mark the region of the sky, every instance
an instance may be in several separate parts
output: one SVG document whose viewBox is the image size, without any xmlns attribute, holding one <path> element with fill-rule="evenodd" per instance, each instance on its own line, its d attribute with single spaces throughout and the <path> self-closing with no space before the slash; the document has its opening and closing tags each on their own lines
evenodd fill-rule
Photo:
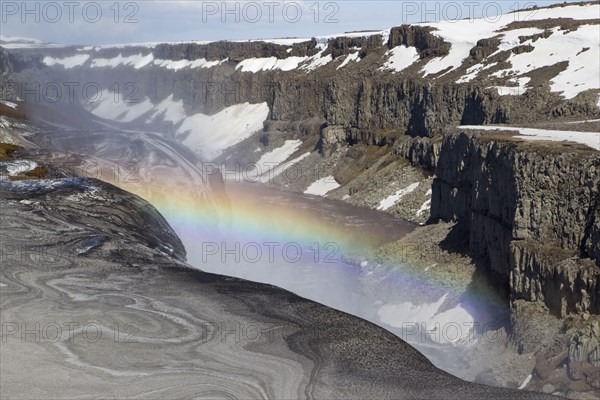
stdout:
<svg viewBox="0 0 600 400">
<path fill-rule="evenodd" d="M 50 42 L 68 44 L 105 44 L 195 40 L 202 41 L 318 36 L 362 30 L 380 30 L 405 23 L 487 17 L 492 19 L 498 14 L 531 7 L 535 5 L 542 7 L 559 1 L 472 1 L 468 0 L 452 1 L 357 0 L 325 1 L 310 0 L 220 1 L 191 0 L 93 1 L 45 1 L 0 0 L 0 34 L 34 38 Z"/>
</svg>

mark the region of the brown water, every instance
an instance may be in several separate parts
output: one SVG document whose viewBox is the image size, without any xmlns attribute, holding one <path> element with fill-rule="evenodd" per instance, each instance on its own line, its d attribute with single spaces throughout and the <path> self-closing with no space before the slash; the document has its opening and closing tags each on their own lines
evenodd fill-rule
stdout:
<svg viewBox="0 0 600 400">
<path fill-rule="evenodd" d="M 397 241 L 415 229 L 417 225 L 408 221 L 395 218 L 386 213 L 365 207 L 354 206 L 343 201 L 289 191 L 260 184 L 242 183 L 226 183 L 226 194 L 232 200 L 232 207 L 234 212 L 239 205 L 241 198 L 244 204 L 239 211 L 245 212 L 247 207 L 253 210 L 261 210 L 265 212 L 265 230 L 269 224 L 305 224 L 316 231 L 326 231 L 339 235 L 339 239 L 359 245 L 364 249 L 375 248 L 387 243 Z M 269 214 L 277 210 L 292 221 L 269 220 Z"/>
</svg>

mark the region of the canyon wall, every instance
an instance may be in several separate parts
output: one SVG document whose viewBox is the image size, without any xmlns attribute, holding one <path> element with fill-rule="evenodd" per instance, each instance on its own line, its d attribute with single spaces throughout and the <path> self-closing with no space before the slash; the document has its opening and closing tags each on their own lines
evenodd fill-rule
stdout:
<svg viewBox="0 0 600 400">
<path fill-rule="evenodd" d="M 599 208 L 600 156 L 597 151 L 581 145 L 521 142 L 499 134 L 461 133 L 444 135 L 433 185 L 431 219 L 457 220 L 468 227 L 470 251 L 475 258 L 482 261 L 514 300 L 542 301 L 552 313 L 560 317 L 573 313 L 600 313 L 600 259 L 597 248 Z"/>
<path fill-rule="evenodd" d="M 528 87 L 515 86 L 514 73 L 496 74 L 510 67 L 512 57 L 523 53 L 523 45 L 505 49 L 496 37 L 477 41 L 460 65 L 433 73 L 422 72 L 431 64 L 444 60 L 454 45 L 440 38 L 433 27 L 403 25 L 388 32 L 301 41 L 290 44 L 266 41 L 163 44 L 152 47 L 141 46 L 28 49 L 10 50 L 10 57 L 18 76 L 17 94 L 22 98 L 33 98 L 24 88 L 37 84 L 43 89 L 54 84 L 64 88 L 70 82 L 98 85 L 101 89 L 115 91 L 139 104 L 148 101 L 155 106 L 165 100 L 166 94 L 183 103 L 186 114 L 213 114 L 235 104 L 267 102 L 270 112 L 269 119 L 275 121 L 296 121 L 318 117 L 327 124 L 343 127 L 354 141 L 372 144 L 390 144 L 403 135 L 430 137 L 441 134 L 447 126 L 462 124 L 522 123 L 533 121 L 552 121 L 566 117 L 586 118 L 600 115 L 597 107 L 598 90 L 582 90 L 577 96 L 565 98 L 551 86 L 552 78 L 567 70 L 568 62 L 558 60 L 554 65 L 534 68 L 527 73 Z M 558 33 L 567 34 L 584 26 L 572 21 L 561 25 Z M 410 51 L 414 59 L 399 68 L 394 63 L 404 62 L 402 57 L 394 57 L 396 51 Z M 75 103 L 86 103 L 77 90 Z M 523 37 L 520 42 L 527 43 L 535 39 Z M 472 79 L 473 71 L 485 71 Z M 64 92 L 60 100 L 66 101 Z M 163 121 L 166 129 L 170 123 Z"/>
</svg>

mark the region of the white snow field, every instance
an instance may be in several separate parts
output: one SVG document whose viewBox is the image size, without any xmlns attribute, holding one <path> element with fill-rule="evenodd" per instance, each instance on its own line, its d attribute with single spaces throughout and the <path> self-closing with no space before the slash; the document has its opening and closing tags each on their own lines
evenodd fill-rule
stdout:
<svg viewBox="0 0 600 400">
<path fill-rule="evenodd" d="M 240 142 L 253 134 L 263 129 L 263 122 L 268 118 L 269 108 L 266 102 L 257 104 L 243 103 L 228 107 L 213 115 L 208 115 L 200 113 L 189 115 L 185 112 L 183 101 L 174 99 L 172 94 L 156 105 L 147 98 L 136 103 L 129 103 L 120 94 L 105 90 L 98 95 L 99 100 L 84 105 L 88 110 L 97 117 L 117 122 L 128 123 L 144 118 L 144 122 L 148 124 L 159 121 L 171 122 L 176 128 L 178 138 L 192 150 L 209 160 L 219 156 L 226 149 Z"/>
<path fill-rule="evenodd" d="M 180 135 L 188 134 L 183 140 L 184 144 L 197 153 L 203 155 L 207 160 L 211 160 L 220 155 L 222 151 L 238 143 L 263 129 L 263 123 L 268 118 L 269 108 L 266 102 L 255 104 L 245 103 L 231 106 L 213 115 L 197 114 L 187 117 L 177 131 Z"/>
<path fill-rule="evenodd" d="M 383 66 L 380 70 L 389 69 L 395 72 L 399 72 L 411 66 L 414 62 L 418 61 L 420 57 L 415 47 L 407 47 L 403 45 L 394 48 L 385 53 L 389 56 L 389 60 L 385 62 Z"/>
<path fill-rule="evenodd" d="M 521 44 L 518 40 L 518 36 L 524 36 L 539 32 L 535 28 L 519 29 L 520 32 L 498 32 L 514 21 L 533 21 L 554 18 L 571 18 L 575 20 L 584 20 L 592 18 L 598 18 L 600 14 L 600 4 L 589 4 L 587 5 L 574 5 L 562 7 L 542 9 L 505 14 L 497 17 L 484 19 L 466 19 L 458 21 L 444 21 L 432 23 L 422 23 L 416 25 L 429 26 L 438 29 L 432 33 L 452 44 L 449 55 L 431 60 L 423 69 L 424 75 L 435 74 L 448 69 L 447 72 L 460 66 L 469 55 L 470 50 L 476 45 L 478 40 L 495 36 L 499 34 L 503 35 L 503 47 L 499 50 L 505 50 Z M 581 32 L 577 31 L 569 33 L 569 37 L 565 39 L 554 35 L 547 39 L 540 39 L 535 42 L 529 40 L 523 44 L 530 44 L 536 48 L 540 45 L 542 49 L 539 54 L 524 53 L 519 55 L 529 59 L 537 60 L 546 54 L 544 50 L 547 46 L 561 46 L 568 41 L 576 53 L 582 50 L 582 46 L 590 41 L 594 44 L 598 42 L 597 26 L 589 25 Z M 562 54 L 559 48 L 554 48 L 557 55 L 551 64 L 564 60 L 558 58 L 558 53 Z M 588 32 L 587 28 L 595 29 L 595 36 Z M 571 52 L 567 52 L 567 60 L 571 59 Z M 593 63 L 588 69 L 597 69 Z"/>
<path fill-rule="evenodd" d="M 545 66 L 551 66 L 562 61 L 569 61 L 568 68 L 551 80 L 551 91 L 560 92 L 565 98 L 570 99 L 583 91 L 591 89 L 600 89 L 600 76 L 598 72 L 598 61 L 600 57 L 600 37 L 598 25 L 585 25 L 573 32 L 564 32 L 556 28 L 552 28 L 553 34 L 547 39 L 534 42 L 528 40 L 524 44 L 533 45 L 534 49 L 531 53 L 512 54 L 507 60 L 512 64 L 512 68 L 496 72 L 491 76 L 513 76 L 522 75 Z"/>
<path fill-rule="evenodd" d="M 389 196 L 381 201 L 379 206 L 377 208 L 378 210 L 385 211 L 392 207 L 400 201 L 403 197 L 417 189 L 420 183 L 416 182 L 411 184 L 405 188 L 399 190 L 394 194 Z"/>
<path fill-rule="evenodd" d="M 262 155 L 256 164 L 256 172 L 261 175 L 261 181 L 265 182 L 282 173 L 285 169 L 289 168 L 292 164 L 288 163 L 282 166 L 280 165 L 289 158 L 294 153 L 295 153 L 302 143 L 300 140 L 287 140 L 284 145 Z M 297 158 L 295 162 L 301 161 Z M 285 168 L 279 168 L 280 166 Z"/>
<path fill-rule="evenodd" d="M 48 56 L 43 59 L 43 63 L 49 66 L 60 65 L 65 69 L 69 69 L 73 68 L 77 66 L 81 66 L 90 58 L 90 54 L 81 54 L 73 56 L 67 57 L 61 59 L 54 58 Z"/>
<path fill-rule="evenodd" d="M 325 196 L 331 191 L 340 187 L 340 184 L 336 182 L 334 176 L 329 176 L 318 180 L 314 182 L 308 187 L 304 193 L 305 194 L 327 197 Z"/>
<path fill-rule="evenodd" d="M 515 21 L 531 21 L 561 18 L 577 20 L 600 19 L 600 3 L 592 3 L 581 5 L 573 4 L 552 8 L 545 8 L 516 12 L 485 19 L 467 19 L 454 21 L 424 22 L 415 25 L 434 28 L 431 32 L 452 45 L 448 55 L 422 61 L 416 48 L 400 45 L 388 50 L 378 69 L 399 73 L 416 64 L 421 74 L 428 79 L 436 79 L 460 67 L 470 56 L 470 51 L 480 39 L 496 37 L 500 39 L 499 49 L 480 63 L 469 68 L 456 81 L 460 83 L 469 82 L 479 78 L 496 78 L 502 82 L 488 87 L 503 96 L 517 96 L 527 92 L 531 78 L 525 75 L 538 68 L 566 62 L 566 69 L 550 80 L 550 90 L 570 99 L 587 90 L 600 90 L 600 74 L 598 70 L 600 55 L 600 38 L 598 24 L 587 24 L 570 31 L 554 27 L 549 37 L 521 41 L 521 37 L 542 33 L 543 29 L 532 27 L 502 30 Z M 147 124 L 166 122 L 173 124 L 179 138 L 193 150 L 208 158 L 216 157 L 225 149 L 238 143 L 260 129 L 269 112 L 267 105 L 237 104 L 212 116 L 186 111 L 184 103 L 172 95 L 158 102 L 140 98 L 138 103 L 128 104 L 111 92 L 104 91 L 99 102 L 86 105 L 87 109 L 99 117 L 127 123 L 143 118 Z M 324 55 L 329 40 L 338 37 L 368 37 L 381 34 L 385 43 L 389 40 L 390 29 L 379 31 L 354 32 L 316 37 L 318 52 L 314 56 L 279 58 L 275 57 L 251 58 L 234 63 L 229 59 L 209 61 L 203 58 L 192 60 L 156 59 L 153 50 L 157 43 L 73 47 L 77 54 L 63 58 L 45 57 L 42 62 L 53 68 L 105 68 L 124 67 L 136 69 L 163 68 L 174 71 L 186 69 L 210 69 L 229 62 L 236 70 L 243 73 L 258 73 L 264 71 L 300 71 L 307 74 L 326 66 L 334 61 L 331 54 Z M 600 145 L 597 135 L 593 133 L 531 130 L 523 128 L 519 130 L 519 136 L 528 140 L 573 140 L 597 149 Z M 505 68 L 489 75 L 489 70 L 499 64 L 486 62 L 499 52 L 510 50 L 521 45 L 529 45 L 534 49 L 530 52 L 510 55 Z M 34 39 L 0 36 L 1 46 L 41 47 L 58 46 Z M 130 50 L 136 54 L 123 56 L 125 49 L 115 57 L 101 58 L 99 51 L 110 48 L 126 48 L 139 45 L 145 49 Z M 351 54 L 338 59 L 337 69 L 345 68 L 352 63 L 361 62 L 360 55 L 361 48 L 354 47 Z M 288 47 L 289 54 L 293 45 L 309 38 L 269 39 L 263 41 Z M 207 139 L 216 131 L 220 132 L 216 139 Z M 211 43 L 191 41 L 174 43 Z M 384 210 L 388 203 L 379 206 Z M 600 109 L 600 95 L 597 103 Z"/>
<path fill-rule="evenodd" d="M 246 72 L 253 72 L 273 70 L 289 71 L 297 68 L 300 64 L 308 59 L 308 57 L 289 57 L 285 59 L 278 59 L 275 57 L 270 57 L 268 58 L 252 58 L 241 61 L 236 67 L 236 69 Z"/>
</svg>

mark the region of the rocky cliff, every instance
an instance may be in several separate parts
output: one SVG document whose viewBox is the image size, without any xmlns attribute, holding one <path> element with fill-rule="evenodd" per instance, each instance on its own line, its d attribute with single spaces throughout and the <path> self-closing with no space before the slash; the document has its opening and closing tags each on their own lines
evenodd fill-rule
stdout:
<svg viewBox="0 0 600 400">
<path fill-rule="evenodd" d="M 515 139 L 509 134 L 460 131 L 444 135 L 439 153 L 436 175 L 432 185 L 431 222 L 436 220 L 455 221 L 457 230 L 465 234 L 468 251 L 478 265 L 510 299 L 512 316 L 511 337 L 517 352 L 536 354 L 535 376 L 551 388 L 557 385 L 576 391 L 597 390 L 599 383 L 593 372 L 598 366 L 599 343 L 598 318 L 600 311 L 600 260 L 598 256 L 599 177 L 600 153 L 586 146 L 545 142 L 534 143 Z"/>
<path fill-rule="evenodd" d="M 561 118 L 598 116 L 598 86 L 587 78 L 586 64 L 593 61 L 597 50 L 591 42 L 599 20 L 589 18 L 599 5 L 585 4 L 540 10 L 528 20 L 522 22 L 517 14 L 508 14 L 497 22 L 484 21 L 479 25 L 461 21 L 452 29 L 443 24 L 406 25 L 379 32 L 356 33 L 322 38 L 265 41 L 161 44 L 153 47 L 117 46 L 11 49 L 11 58 L 20 82 L 39 83 L 41 88 L 58 84 L 64 91 L 67 82 L 87 84 L 123 97 L 124 109 L 142 104 L 149 106 L 138 109 L 135 116 L 115 119 L 130 124 L 162 123 L 178 135 L 195 134 L 180 129 L 185 116 L 210 115 L 237 104 L 267 102 L 270 121 L 296 121 L 318 117 L 328 125 L 344 127 L 348 135 L 373 144 L 374 132 L 389 142 L 404 134 L 430 137 L 441 133 L 445 127 L 460 124 L 518 123 L 556 120 Z M 76 101 L 100 117 L 110 118 L 105 100 L 83 98 L 82 90 L 75 90 Z M 183 116 L 175 119 L 160 115 L 166 102 L 181 102 Z M 466 41 L 456 31 L 481 30 Z M 30 96 L 23 85 L 17 85 L 16 94 L 23 98 Z M 558 57 L 545 53 L 556 45 Z M 573 18 L 554 18 L 558 14 L 571 15 Z M 65 101 L 67 96 L 63 92 L 58 101 Z M 43 93 L 37 100 L 46 100 Z"/>
<path fill-rule="evenodd" d="M 462 221 L 468 228 L 470 249 L 473 255 L 484 262 L 510 292 L 511 299 L 542 300 L 555 315 L 563 317 L 570 313 L 599 313 L 600 259 L 597 254 L 598 216 L 600 156 L 597 151 L 583 146 L 521 142 L 497 135 L 462 132 L 445 136 L 442 144 L 433 187 L 431 218 Z"/>
</svg>

